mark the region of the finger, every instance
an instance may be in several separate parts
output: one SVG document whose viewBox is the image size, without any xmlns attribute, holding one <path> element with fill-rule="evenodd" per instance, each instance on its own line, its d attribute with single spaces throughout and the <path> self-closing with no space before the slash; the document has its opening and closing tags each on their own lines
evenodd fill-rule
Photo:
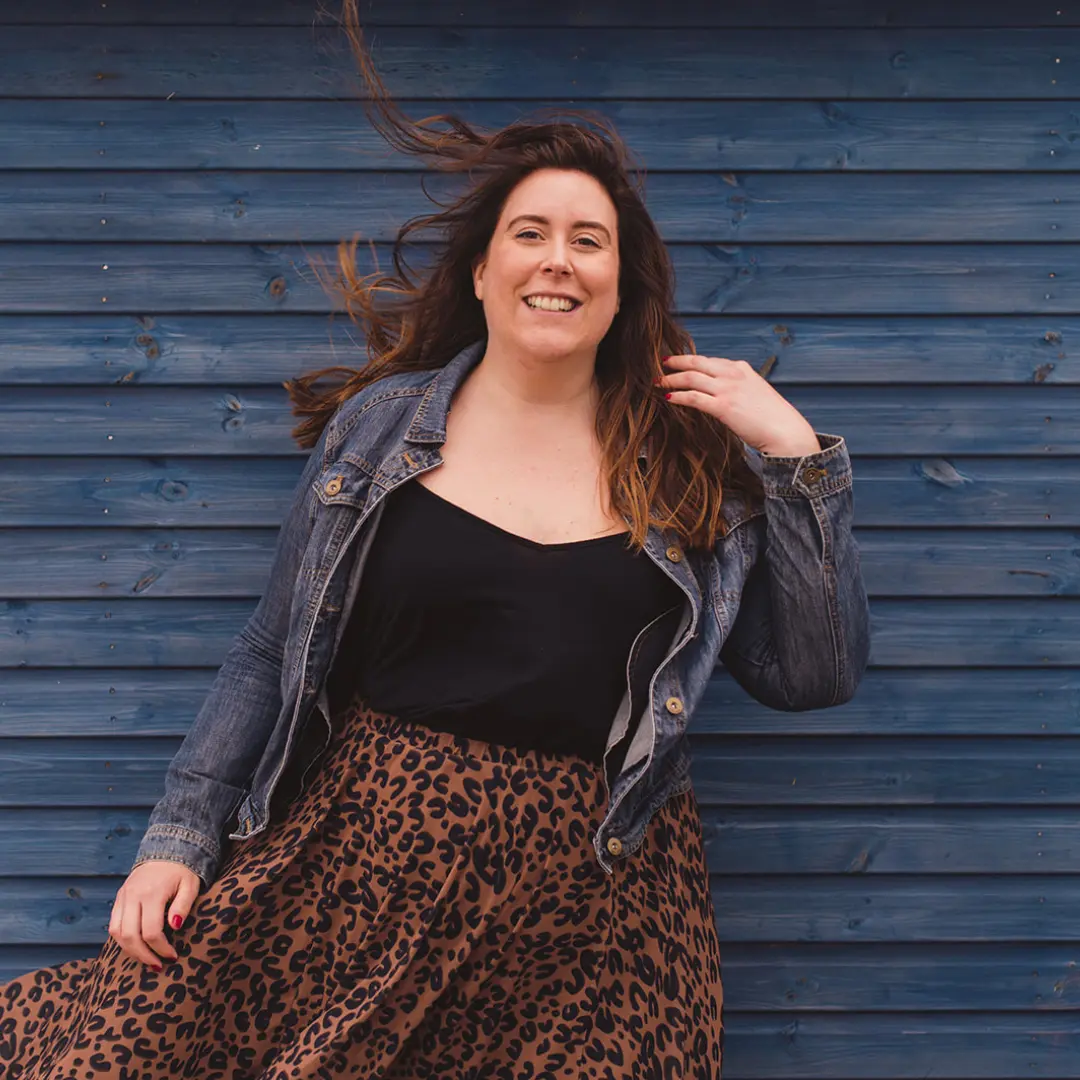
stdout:
<svg viewBox="0 0 1080 1080">
<path fill-rule="evenodd" d="M 682 391 L 673 391 L 666 395 L 667 403 L 673 405 L 693 407 L 709 413 L 716 416 L 715 409 L 716 398 L 699 390 L 684 390 Z"/>
<path fill-rule="evenodd" d="M 118 892 L 113 902 L 110 919 L 108 927 L 108 934 L 117 940 L 122 928 L 122 918 L 124 907 L 124 892 L 122 888 Z"/>
<path fill-rule="evenodd" d="M 709 357 L 696 354 L 680 354 L 666 359 L 663 363 L 664 369 L 679 370 L 699 370 L 712 375 L 718 375 L 734 362 L 726 358 Z"/>
<path fill-rule="evenodd" d="M 154 897 L 143 902 L 142 907 L 141 933 L 144 941 L 157 955 L 154 960 L 155 965 L 158 961 L 157 956 L 172 961 L 178 960 L 178 955 L 166 936 L 164 930 L 164 913 L 165 905 L 164 898 Z"/>
<path fill-rule="evenodd" d="M 703 393 L 715 396 L 719 389 L 714 377 L 698 370 L 694 369 L 672 373 L 664 376 L 660 381 L 659 385 L 668 391 L 679 390 L 697 390 Z"/>
<path fill-rule="evenodd" d="M 198 894 L 201 884 L 199 878 L 193 881 L 186 876 L 182 881 L 170 906 L 167 914 L 169 926 L 174 929 L 180 929 L 189 916 L 191 908 Z"/>
<path fill-rule="evenodd" d="M 141 903 L 136 897 L 131 897 L 125 905 L 122 921 L 121 936 L 121 942 L 123 950 L 139 962 L 154 967 L 160 966 L 160 959 L 145 944 L 142 939 L 141 930 L 142 919 L 141 914 Z"/>
</svg>

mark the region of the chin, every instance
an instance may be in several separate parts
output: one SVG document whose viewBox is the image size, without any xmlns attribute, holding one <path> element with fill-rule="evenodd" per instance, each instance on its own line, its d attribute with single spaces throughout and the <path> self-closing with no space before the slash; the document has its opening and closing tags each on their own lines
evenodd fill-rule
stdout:
<svg viewBox="0 0 1080 1080">
<path fill-rule="evenodd" d="M 517 340 L 518 347 L 523 351 L 537 357 L 555 360 L 577 353 L 595 351 L 596 344 L 583 339 L 577 335 L 570 336 L 557 333 L 530 333 L 519 336 Z"/>
</svg>

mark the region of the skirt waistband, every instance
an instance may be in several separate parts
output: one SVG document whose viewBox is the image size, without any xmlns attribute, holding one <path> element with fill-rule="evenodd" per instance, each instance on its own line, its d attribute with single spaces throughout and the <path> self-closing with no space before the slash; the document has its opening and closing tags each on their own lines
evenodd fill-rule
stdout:
<svg viewBox="0 0 1080 1080">
<path fill-rule="evenodd" d="M 392 739 L 405 741 L 418 750 L 439 752 L 462 758 L 503 765 L 508 768 L 548 772 L 554 769 L 579 773 L 582 767 L 601 777 L 603 765 L 572 753 L 559 753 L 492 742 L 430 727 L 422 723 L 401 718 L 376 710 L 358 696 L 343 710 L 334 724 L 334 742 L 344 739 L 346 731 L 359 724 L 369 731 L 375 731 Z"/>
</svg>

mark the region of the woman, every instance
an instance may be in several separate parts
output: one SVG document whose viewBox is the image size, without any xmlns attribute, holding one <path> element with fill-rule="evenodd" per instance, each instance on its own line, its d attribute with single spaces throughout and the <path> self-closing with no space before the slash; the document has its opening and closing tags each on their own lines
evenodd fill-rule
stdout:
<svg viewBox="0 0 1080 1080">
<path fill-rule="evenodd" d="M 333 390 L 316 392 L 323 371 L 290 384 L 302 446 L 314 446 L 281 531 L 269 584 L 171 765 L 130 875 L 118 893 L 101 956 L 35 971 L 7 985 L 0 1000 L 0 1062 L 14 1078 L 183 1075 L 203 1077 L 719 1077 L 722 1047 L 720 957 L 685 730 L 718 659 L 762 703 L 789 710 L 836 706 L 852 697 L 868 658 L 868 609 L 852 529 L 851 467 L 844 440 L 814 428 L 744 361 L 700 356 L 672 318 L 673 276 L 663 243 L 628 177 L 625 148 L 605 124 L 548 119 L 485 134 L 452 117 L 411 123 L 391 104 L 369 63 L 351 9 L 348 22 L 375 105 L 374 123 L 396 147 L 479 176 L 460 200 L 399 232 L 394 275 L 359 277 L 352 247 L 341 248 L 348 307 L 366 331 L 371 362 Z M 419 281 L 398 256 L 405 237 L 421 226 L 439 230 L 445 245 Z"/>
</svg>

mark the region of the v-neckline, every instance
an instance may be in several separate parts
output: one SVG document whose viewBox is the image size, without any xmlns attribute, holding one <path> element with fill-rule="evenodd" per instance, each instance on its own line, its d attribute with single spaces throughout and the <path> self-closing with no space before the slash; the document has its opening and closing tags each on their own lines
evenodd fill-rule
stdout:
<svg viewBox="0 0 1080 1080">
<path fill-rule="evenodd" d="M 486 519 L 462 507 L 420 483 L 413 481 L 415 486 L 440 503 L 459 515 L 470 520 L 478 525 L 532 549 L 547 551 L 556 551 L 595 545 L 616 540 L 623 542 L 629 534 L 629 530 L 579 540 L 551 543 L 543 543 L 505 529 Z"/>
</svg>

